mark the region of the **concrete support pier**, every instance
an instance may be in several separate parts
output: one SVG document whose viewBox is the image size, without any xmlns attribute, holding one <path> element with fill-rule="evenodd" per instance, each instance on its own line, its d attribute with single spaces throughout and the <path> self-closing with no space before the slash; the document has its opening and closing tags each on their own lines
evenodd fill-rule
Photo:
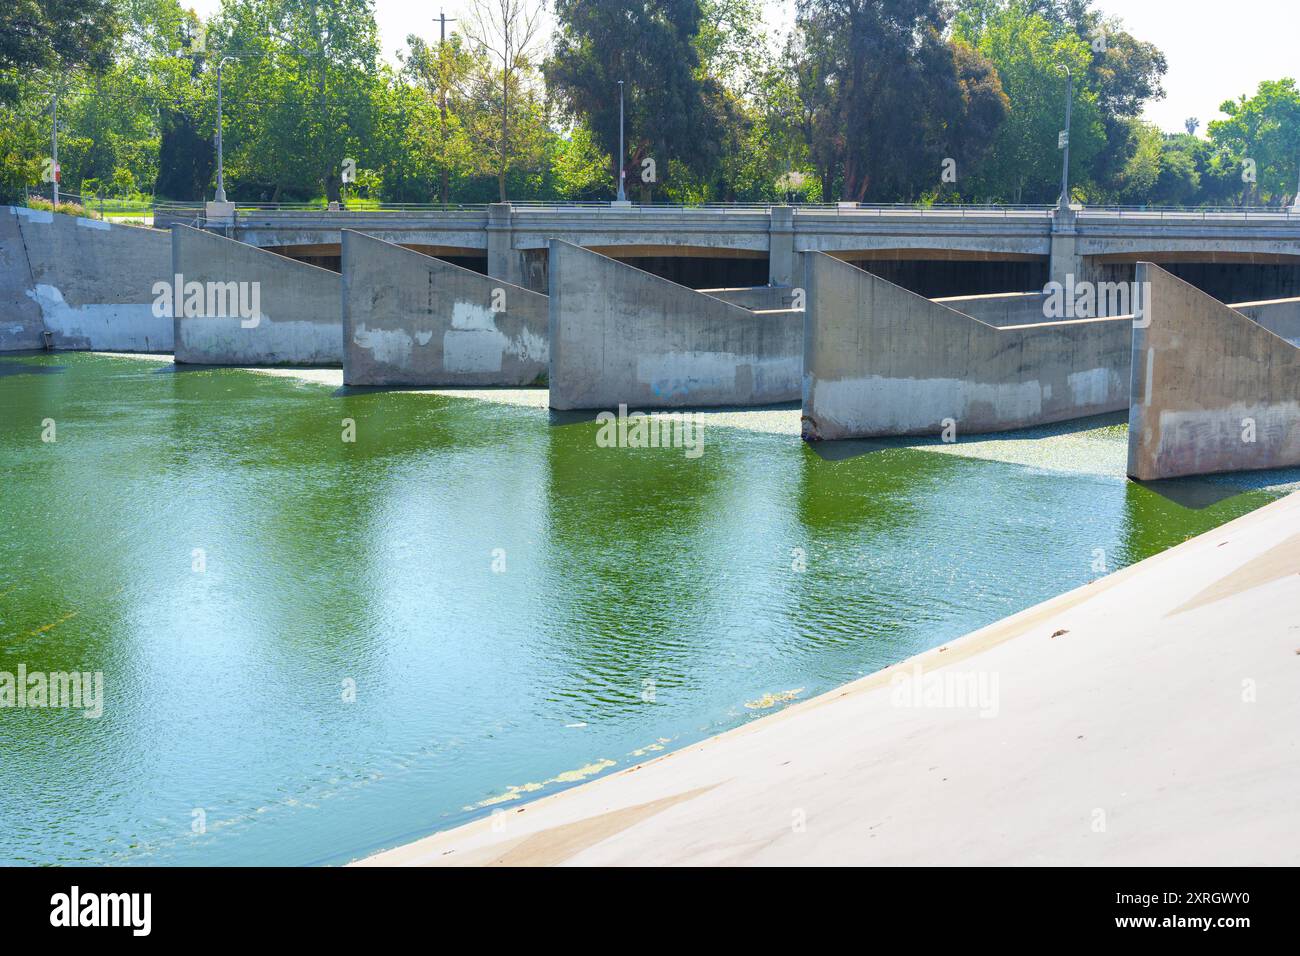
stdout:
<svg viewBox="0 0 1300 956">
<path fill-rule="evenodd" d="M 21 207 L 0 207 L 0 346 L 0 350 L 44 347 L 46 332 L 53 349 L 143 352 L 171 352 L 173 333 L 170 303 L 154 286 L 170 278 L 171 255 L 168 235 L 159 231 Z"/>
<path fill-rule="evenodd" d="M 1130 408 L 1128 475 L 1141 481 L 1191 475 L 1300 465 L 1300 348 L 1242 312 L 1221 303 L 1155 265 L 1140 262 L 1136 274 L 1147 301 L 1143 321 L 1134 324 L 1132 340 L 1132 396 Z M 1280 323 L 1292 309 L 1285 299 L 1275 311 L 1252 302 L 1252 312 L 1262 315 L 1273 312 Z"/>
<path fill-rule="evenodd" d="M 341 283 L 338 273 L 296 261 L 235 241 L 182 225 L 174 225 L 171 234 L 173 280 L 181 307 L 175 317 L 175 361 L 181 363 L 245 366 L 303 366 L 340 365 L 342 361 Z"/>
<path fill-rule="evenodd" d="M 354 231 L 342 232 L 343 371 L 346 385 L 463 386 L 517 386 L 541 383 L 548 372 L 548 297 Z"/>
<path fill-rule="evenodd" d="M 768 404 L 796 400 L 799 392 L 802 313 L 791 310 L 755 312 L 690 289 L 561 240 L 550 241 L 550 405 L 556 409 L 657 408 Z"/>
<path fill-rule="evenodd" d="M 802 434 L 809 441 L 895 436 L 997 432 L 1120 410 L 1128 403 L 1131 316 L 1009 325 L 1001 329 L 927 299 L 827 255 L 805 255 L 807 298 Z"/>
</svg>

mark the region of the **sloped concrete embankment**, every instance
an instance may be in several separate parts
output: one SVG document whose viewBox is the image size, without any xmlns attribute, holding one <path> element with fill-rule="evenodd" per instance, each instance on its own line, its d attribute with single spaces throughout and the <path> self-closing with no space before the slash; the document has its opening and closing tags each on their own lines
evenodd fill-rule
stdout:
<svg viewBox="0 0 1300 956">
<path fill-rule="evenodd" d="M 805 256 L 807 300 L 803 394 L 803 435 L 809 441 L 940 434 L 952 423 L 958 434 L 1004 431 L 1120 410 L 1128 404 L 1131 316 L 996 326 L 957 312 L 822 253 Z"/>
<path fill-rule="evenodd" d="M 789 310 L 797 307 L 796 289 L 785 286 L 759 286 L 753 287 L 702 289 L 696 291 L 753 311 L 766 311 Z"/>
<path fill-rule="evenodd" d="M 633 408 L 651 408 L 761 405 L 796 400 L 799 392 L 802 313 L 797 311 L 755 312 L 690 289 L 565 242 L 550 241 L 550 404 L 554 409 L 612 409 L 623 403 Z"/>
<path fill-rule="evenodd" d="M 354 231 L 342 233 L 343 381 L 349 385 L 454 387 L 459 386 L 521 386 L 542 383 L 549 366 L 548 297 Z"/>
<path fill-rule="evenodd" d="M 175 325 L 175 362 L 234 366 L 341 365 L 342 359 L 341 281 L 339 274 L 183 225 L 172 226 L 172 269 L 182 287 Z M 254 315 L 243 315 L 245 305 L 254 305 Z M 191 291 L 202 299 L 190 299 Z"/>
<path fill-rule="evenodd" d="M 169 237 L 158 231 L 19 207 L 2 207 L 0 221 L 0 351 L 44 347 L 43 332 L 50 332 L 50 344 L 54 349 L 141 352 L 171 352 L 173 345 L 173 326 L 169 302 L 157 303 L 156 284 L 169 279 L 171 263 Z"/>
<path fill-rule="evenodd" d="M 1132 399 L 1130 407 L 1128 474 L 1140 480 L 1300 465 L 1300 348 L 1236 308 L 1225 305 L 1155 265 L 1140 262 L 1136 275 L 1148 298 L 1145 324 L 1135 324 L 1132 337 Z M 1291 299 L 1272 304 L 1252 303 L 1250 311 L 1282 329 L 1292 312 Z"/>
</svg>

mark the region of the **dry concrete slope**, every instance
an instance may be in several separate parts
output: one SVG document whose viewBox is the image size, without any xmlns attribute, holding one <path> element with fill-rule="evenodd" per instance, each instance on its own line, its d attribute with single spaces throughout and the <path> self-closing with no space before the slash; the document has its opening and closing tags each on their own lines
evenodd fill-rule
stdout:
<svg viewBox="0 0 1300 956">
<path fill-rule="evenodd" d="M 755 312 L 679 285 L 561 240 L 551 240 L 549 258 L 550 282 L 550 406 L 557 409 L 612 409 L 624 403 L 633 408 L 653 408 L 768 404 L 793 400 L 798 397 L 802 332 L 801 312 Z"/>
<path fill-rule="evenodd" d="M 795 288 L 786 286 L 761 286 L 753 287 L 702 289 L 697 291 L 753 311 L 789 310 L 797 307 Z"/>
<path fill-rule="evenodd" d="M 357 232 L 342 231 L 343 359 L 345 385 L 466 386 L 519 386 L 538 383 L 548 371 L 548 297 Z"/>
<path fill-rule="evenodd" d="M 138 352 L 168 352 L 174 344 L 170 311 L 155 307 L 156 285 L 170 276 L 170 248 L 167 234 L 155 230 L 18 207 L 5 207 L 3 269 L 0 273 L 0 301 L 10 303 L 26 297 L 38 307 L 43 329 L 51 333 L 54 348 Z M 31 311 L 22 308 L 14 313 L 24 331 L 16 334 L 23 341 L 30 340 L 32 328 Z M 19 241 L 26 259 L 25 274 L 17 249 L 10 244 Z"/>
<path fill-rule="evenodd" d="M 959 434 L 1003 431 L 1119 410 L 1127 406 L 1130 352 L 1129 318 L 1102 318 L 996 327 L 948 308 L 827 255 L 818 253 L 805 255 L 807 299 L 803 395 L 804 434 L 810 441 L 942 433 L 946 419 L 953 421 Z"/>
<path fill-rule="evenodd" d="M 655 760 L 528 804 L 505 804 L 500 814 L 370 857 L 370 865 L 636 865 L 789 864 L 970 865 L 1295 865 L 1300 862 L 1300 741 L 1300 495 L 1293 495 L 1148 560 L 855 683 Z M 953 689 L 982 687 L 985 692 L 964 699 Z"/>
<path fill-rule="evenodd" d="M 1132 339 L 1132 381 L 1129 430 L 1129 475 L 1142 481 L 1199 474 L 1300 465 L 1300 349 L 1277 334 L 1153 264 L 1140 263 L 1136 275 L 1147 299 L 1145 323 L 1135 324 Z M 1272 319 L 1281 327 L 1289 307 L 1282 305 Z M 1255 307 L 1257 315 L 1269 312 Z"/>
<path fill-rule="evenodd" d="M 1293 345 L 1300 347 L 1300 297 L 1274 300 L 1256 301 L 1229 305 L 1231 308 L 1241 313 L 1275 334 L 1285 339 Z"/>
<path fill-rule="evenodd" d="M 194 282 L 207 289 L 234 283 L 245 302 L 256 295 L 259 315 L 244 319 L 234 308 L 214 309 L 207 307 L 192 315 L 178 314 L 175 321 L 175 356 L 178 363 L 248 366 L 301 365 L 341 365 L 342 357 L 341 283 L 338 273 L 297 261 L 255 247 L 183 225 L 172 226 L 172 268 L 188 288 Z"/>
</svg>

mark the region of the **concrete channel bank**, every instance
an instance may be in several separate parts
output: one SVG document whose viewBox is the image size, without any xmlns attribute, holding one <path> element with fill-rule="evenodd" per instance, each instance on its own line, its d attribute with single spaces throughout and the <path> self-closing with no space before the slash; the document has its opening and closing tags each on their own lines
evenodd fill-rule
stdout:
<svg viewBox="0 0 1300 956">
<path fill-rule="evenodd" d="M 822 696 L 644 764 L 365 859 L 363 865 L 1008 865 L 1294 865 L 1300 862 L 1300 811 L 1293 800 L 1300 782 L 1291 729 L 1300 723 L 1300 494 L 1295 494 L 1129 568 Z M 924 706 L 929 686 L 955 687 L 981 675 L 997 692 L 977 707 Z M 1248 702 L 1242 690 L 1244 680 L 1257 681 L 1259 693 Z"/>
</svg>

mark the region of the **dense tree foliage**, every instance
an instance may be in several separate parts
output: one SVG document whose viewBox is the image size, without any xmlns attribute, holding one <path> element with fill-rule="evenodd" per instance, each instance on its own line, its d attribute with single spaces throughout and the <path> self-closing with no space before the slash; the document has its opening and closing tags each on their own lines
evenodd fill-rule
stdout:
<svg viewBox="0 0 1300 956">
<path fill-rule="evenodd" d="M 217 75 L 222 79 L 225 184 L 231 198 L 244 201 L 479 202 L 509 199 L 609 200 L 623 171 L 629 197 L 646 201 L 811 201 L 1048 203 L 1058 198 L 1061 168 L 1058 144 L 1067 91 L 1072 89 L 1071 186 L 1075 202 L 1139 204 L 1279 204 L 1293 197 L 1300 158 L 1300 94 L 1295 79 L 1270 80 L 1223 103 L 1221 119 L 1166 134 L 1141 118 L 1145 106 L 1163 96 L 1164 55 L 1087 0 L 797 0 L 795 27 L 785 39 L 768 37 L 759 0 L 554 0 L 549 54 L 536 29 L 542 0 L 479 0 L 444 43 L 413 35 L 392 61 L 381 56 L 372 0 L 224 0 L 217 14 L 202 22 L 175 0 L 11 0 L 0 8 L 0 200 L 13 201 L 50 178 L 51 105 L 57 93 L 62 180 L 65 192 L 194 200 L 212 197 L 216 175 Z M 626 143 L 619 154 L 619 80 L 624 81 Z"/>
</svg>

